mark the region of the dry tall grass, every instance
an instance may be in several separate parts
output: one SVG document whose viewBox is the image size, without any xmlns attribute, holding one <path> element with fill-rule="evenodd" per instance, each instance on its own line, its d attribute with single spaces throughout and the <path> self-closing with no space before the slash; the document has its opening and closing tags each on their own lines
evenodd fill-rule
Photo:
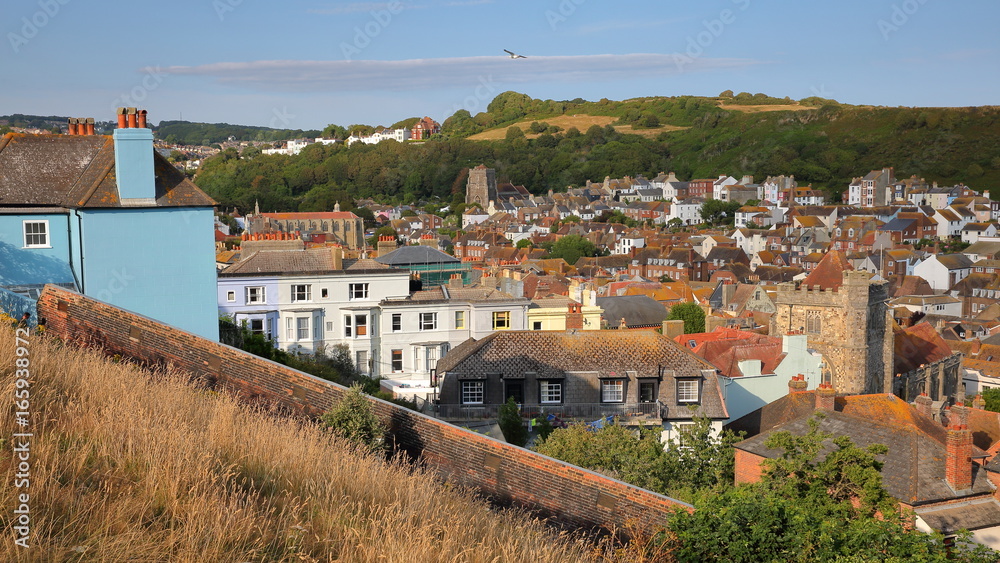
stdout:
<svg viewBox="0 0 1000 563">
<path fill-rule="evenodd" d="M 187 561 L 210 562 L 271 561 L 434 561 L 513 562 L 584 561 L 600 555 L 600 550 L 564 535 L 557 535 L 519 512 L 496 512 L 466 493 L 442 485 L 421 471 L 357 454 L 314 425 L 263 415 L 223 395 L 196 390 L 178 377 L 162 374 L 154 378 L 133 366 L 108 362 L 96 352 L 65 349 L 35 336 L 30 343 L 32 433 L 30 502 L 32 523 L 29 550 L 16 547 L 11 527 L 16 490 L 9 441 L 0 453 L 0 522 L 5 532 L 0 543 L 0 561 Z M 1 428 L 14 427 L 13 389 L 15 350 L 13 332 L 0 328 Z M 0 437 L 10 439 L 10 429 Z"/>
</svg>

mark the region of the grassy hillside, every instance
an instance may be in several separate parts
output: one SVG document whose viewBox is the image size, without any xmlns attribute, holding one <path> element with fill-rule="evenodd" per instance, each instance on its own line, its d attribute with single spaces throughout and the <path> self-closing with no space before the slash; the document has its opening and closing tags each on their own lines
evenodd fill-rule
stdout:
<svg viewBox="0 0 1000 563">
<path fill-rule="evenodd" d="M 322 133 L 316 130 L 305 131 L 301 130 L 282 129 L 254 126 L 233 125 L 225 123 L 200 123 L 184 121 L 161 121 L 155 131 L 156 137 L 167 142 L 188 145 L 207 145 L 224 142 L 231 136 L 240 141 L 276 141 L 306 137 L 313 139 Z"/>
<path fill-rule="evenodd" d="M 514 512 L 497 513 L 468 494 L 441 485 L 420 470 L 359 455 L 317 427 L 257 413 L 219 394 L 198 391 L 178 378 L 161 374 L 156 379 L 130 365 L 109 362 L 96 354 L 57 347 L 36 337 L 30 341 L 31 398 L 30 495 L 30 549 L 15 547 L 9 521 L 17 494 L 26 490 L 14 488 L 12 449 L 6 442 L 0 454 L 0 497 L 7 532 L 0 541 L 0 561 L 393 561 L 411 563 L 415 561 L 591 561 L 591 547 L 546 530 L 542 525 Z M 0 389 L 6 398 L 0 413 L 4 421 L 14 421 L 14 337 L 6 325 L 0 329 Z"/>
<path fill-rule="evenodd" d="M 423 143 L 309 147 L 296 157 L 239 156 L 233 149 L 207 161 L 195 181 L 221 204 L 248 209 L 258 200 L 265 211 L 330 210 L 334 204 L 364 197 L 406 203 L 435 198 L 458 203 L 464 199 L 463 169 L 483 164 L 496 169 L 498 180 L 522 184 L 535 194 L 610 177 L 675 171 L 680 179 L 712 177 L 718 174 L 752 175 L 759 181 L 770 175 L 793 174 L 802 185 L 811 184 L 838 196 L 853 178 L 886 166 L 894 166 L 899 179 L 915 175 L 947 185 L 963 182 L 976 189 L 1000 189 L 1000 110 L 996 107 L 958 108 L 919 108 L 852 106 L 818 98 L 792 100 L 745 94 L 717 97 L 648 97 L 622 101 L 538 100 L 512 91 L 499 94 L 484 112 L 473 116 L 461 109 L 443 123 L 443 134 Z"/>
</svg>

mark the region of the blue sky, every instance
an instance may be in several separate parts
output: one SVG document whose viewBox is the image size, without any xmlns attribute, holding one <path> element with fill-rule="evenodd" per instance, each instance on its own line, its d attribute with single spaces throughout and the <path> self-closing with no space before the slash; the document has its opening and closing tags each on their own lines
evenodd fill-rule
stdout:
<svg viewBox="0 0 1000 563">
<path fill-rule="evenodd" d="M 460 108 L 481 112 L 496 94 L 512 89 L 540 99 L 624 99 L 643 96 L 714 95 L 728 89 L 798 99 L 816 94 L 849 103 L 897 106 L 997 105 L 1000 88 L 1000 3 L 995 0 L 840 0 L 836 2 L 779 2 L 772 0 L 647 1 L 571 0 L 417 0 L 354 2 L 319 0 L 175 0 L 168 2 L 132 2 L 100 0 L 4 0 L 0 11 L 4 41 L 0 48 L 0 114 L 18 113 L 79 116 L 111 121 L 118 105 L 146 107 L 152 122 L 171 119 L 309 129 L 332 123 L 386 125 L 407 117 L 428 115 L 440 121 Z M 511 61 L 502 49 L 528 55 Z"/>
</svg>

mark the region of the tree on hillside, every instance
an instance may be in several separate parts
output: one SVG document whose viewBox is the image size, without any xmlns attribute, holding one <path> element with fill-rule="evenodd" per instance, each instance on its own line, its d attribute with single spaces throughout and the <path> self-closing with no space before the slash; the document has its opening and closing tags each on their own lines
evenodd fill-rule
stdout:
<svg viewBox="0 0 1000 563">
<path fill-rule="evenodd" d="M 663 447 L 659 440 L 659 432 L 641 427 L 637 438 L 634 429 L 613 423 L 595 431 L 584 424 L 573 424 L 566 428 L 554 430 L 546 439 L 540 441 L 535 448 L 539 453 L 600 472 L 653 491 L 664 491 L 666 484 L 657 468 L 661 461 Z"/>
<path fill-rule="evenodd" d="M 524 425 L 517 402 L 515 401 L 514 397 L 509 397 L 507 401 L 499 407 L 498 418 L 498 424 L 507 442 L 515 446 L 524 447 L 527 443 L 529 435 L 527 430 Z"/>
<path fill-rule="evenodd" d="M 386 427 L 375 413 L 370 400 L 366 398 L 361 385 L 353 385 L 335 406 L 322 416 L 322 422 L 336 434 L 354 443 L 361 449 L 375 454 L 384 452 L 386 447 L 385 437 Z"/>
<path fill-rule="evenodd" d="M 563 258 L 569 265 L 574 265 L 580 258 L 585 256 L 589 257 L 595 255 L 596 247 L 591 241 L 579 235 L 567 235 L 554 242 L 549 253 L 549 258 Z"/>
<path fill-rule="evenodd" d="M 688 334 L 705 332 L 705 312 L 700 306 L 694 303 L 689 302 L 677 304 L 671 307 L 667 317 L 668 320 L 684 320 L 684 333 Z"/>
<path fill-rule="evenodd" d="M 833 437 L 818 430 L 819 422 L 813 418 L 808 433 L 800 437 L 779 431 L 767 439 L 766 447 L 784 451 L 780 458 L 765 461 L 761 482 L 740 485 L 717 494 L 703 496 L 696 501 L 694 511 L 678 510 L 672 514 L 666 527 L 671 531 L 665 541 L 677 561 L 725 561 L 744 562 L 769 561 L 956 561 L 976 562 L 996 561 L 997 553 L 983 546 L 946 549 L 941 535 L 921 533 L 910 525 L 910 515 L 901 514 L 897 502 L 882 488 L 880 454 L 885 453 L 885 446 L 856 447 L 847 437 Z M 818 454 L 831 440 L 835 448 L 820 459 Z"/>
<path fill-rule="evenodd" d="M 725 224 L 733 224 L 735 220 L 735 213 L 742 205 L 738 202 L 727 202 L 720 200 L 710 199 L 705 201 L 701 207 L 700 212 L 701 217 L 704 222 L 710 225 Z"/>
<path fill-rule="evenodd" d="M 615 476 L 627 482 L 676 498 L 690 500 L 710 490 L 731 487 L 734 479 L 734 454 L 733 445 L 742 438 L 726 430 L 718 436 L 713 436 L 711 420 L 695 415 L 692 424 L 681 428 L 676 438 L 664 446 L 657 431 L 643 427 L 637 429 L 617 424 L 607 425 L 597 431 L 581 423 L 552 431 L 548 438 L 539 440 L 536 446 L 538 452 L 570 463 Z"/>
</svg>

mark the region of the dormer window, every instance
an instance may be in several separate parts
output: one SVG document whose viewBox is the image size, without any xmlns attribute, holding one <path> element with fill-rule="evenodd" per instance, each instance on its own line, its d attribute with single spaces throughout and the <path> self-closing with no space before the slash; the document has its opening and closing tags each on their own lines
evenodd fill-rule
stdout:
<svg viewBox="0 0 1000 563">
<path fill-rule="evenodd" d="M 676 379 L 677 402 L 685 404 L 696 404 L 700 402 L 700 379 L 690 378 L 692 379 Z"/>
</svg>

